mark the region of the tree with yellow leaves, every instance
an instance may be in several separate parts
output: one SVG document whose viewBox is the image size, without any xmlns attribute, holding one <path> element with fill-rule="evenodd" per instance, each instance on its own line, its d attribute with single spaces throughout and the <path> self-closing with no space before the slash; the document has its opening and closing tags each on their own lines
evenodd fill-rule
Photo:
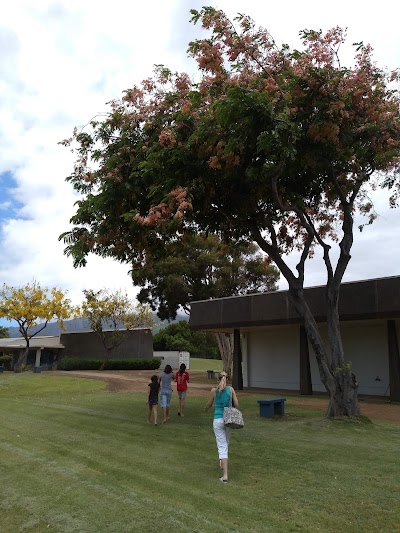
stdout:
<svg viewBox="0 0 400 533">
<path fill-rule="evenodd" d="M 142 327 L 145 328 L 151 328 L 155 323 L 153 316 L 150 314 L 148 306 L 142 305 L 135 307 L 127 294 L 122 291 L 117 291 L 113 292 L 107 289 L 103 289 L 98 291 L 90 290 L 84 290 L 85 300 L 82 304 L 80 314 L 88 320 L 91 328 L 97 335 L 105 348 L 109 353 L 121 344 L 125 339 L 124 330 L 130 330 Z"/>
<path fill-rule="evenodd" d="M 65 329 L 63 321 L 75 315 L 75 309 L 71 304 L 70 300 L 66 298 L 66 292 L 56 288 L 49 289 L 46 287 L 42 288 L 38 282 L 34 281 L 21 287 L 14 287 L 4 284 L 0 292 L 0 317 L 8 320 L 17 322 L 20 332 L 26 343 L 26 347 L 23 353 L 21 353 L 14 367 L 14 371 L 20 371 L 26 363 L 30 347 L 30 339 L 40 333 L 50 321 L 56 320 L 62 329 Z M 40 322 L 43 326 L 34 332 L 32 330 Z"/>
</svg>

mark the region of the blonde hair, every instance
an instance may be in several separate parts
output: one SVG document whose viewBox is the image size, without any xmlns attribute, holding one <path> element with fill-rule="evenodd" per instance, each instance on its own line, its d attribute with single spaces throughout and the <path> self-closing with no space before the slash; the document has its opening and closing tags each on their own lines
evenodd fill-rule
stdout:
<svg viewBox="0 0 400 533">
<path fill-rule="evenodd" d="M 220 393 L 221 392 L 226 388 L 227 384 L 227 376 L 226 372 L 222 371 L 223 372 L 220 372 L 218 376 L 219 382 L 217 389 Z"/>
</svg>

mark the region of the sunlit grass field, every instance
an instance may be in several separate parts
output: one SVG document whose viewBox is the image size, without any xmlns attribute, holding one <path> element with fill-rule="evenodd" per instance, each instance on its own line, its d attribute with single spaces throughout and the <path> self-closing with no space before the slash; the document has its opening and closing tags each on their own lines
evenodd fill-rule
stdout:
<svg viewBox="0 0 400 533">
<path fill-rule="evenodd" d="M 156 427 L 146 423 L 147 405 L 143 393 L 108 393 L 105 382 L 52 375 L 48 373 L 0 374 L 0 533 L 29 532 L 203 532 L 207 533 L 232 532 L 312 532 L 337 533 L 400 532 L 400 425 L 364 420 L 360 422 L 326 420 L 320 411 L 287 403 L 284 419 L 267 420 L 259 418 L 255 395 L 247 394 L 240 399 L 245 421 L 245 429 L 232 432 L 229 467 L 230 480 L 227 485 L 221 485 L 211 415 L 203 412 L 205 400 L 192 389 L 188 398 L 184 420 L 176 415 L 176 395 L 173 399 L 171 423 Z"/>
<path fill-rule="evenodd" d="M 204 359 L 190 357 L 190 370 L 197 371 L 203 371 L 212 370 L 215 372 L 220 372 L 222 369 L 222 361 L 214 359 Z"/>
</svg>

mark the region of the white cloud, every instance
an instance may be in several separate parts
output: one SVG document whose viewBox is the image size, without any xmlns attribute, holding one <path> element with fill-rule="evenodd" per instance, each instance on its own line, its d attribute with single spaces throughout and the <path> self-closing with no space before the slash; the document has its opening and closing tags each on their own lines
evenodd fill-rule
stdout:
<svg viewBox="0 0 400 533">
<path fill-rule="evenodd" d="M 232 16 L 241 11 L 255 18 L 258 24 L 268 27 L 277 41 L 298 45 L 298 31 L 304 28 L 327 28 L 337 25 L 348 26 L 350 40 L 370 42 L 375 49 L 378 63 L 393 68 L 399 65 L 400 43 L 396 17 L 387 14 L 396 7 L 396 2 L 385 2 L 385 9 L 369 8 L 365 2 L 339 0 L 324 7 L 316 1 L 274 3 L 249 0 L 244 4 L 238 0 L 222 0 L 217 2 L 149 0 L 145 2 L 128 2 L 117 0 L 112 2 L 71 0 L 67 2 L 45 0 L 8 2 L 3 10 L 0 25 L 0 43 L 2 50 L 0 61 L 0 172 L 11 171 L 16 181 L 13 197 L 22 204 L 1 227 L 0 280 L 12 285 L 21 285 L 33 279 L 47 286 L 57 286 L 68 290 L 72 300 L 80 301 L 82 288 L 126 288 L 132 295 L 136 294 L 127 273 L 130 267 L 108 260 L 90 256 L 87 268 L 74 270 L 71 259 L 63 256 L 63 244 L 58 241 L 59 234 L 68 229 L 76 198 L 71 186 L 64 181 L 72 169 L 72 157 L 68 150 L 58 145 L 58 141 L 69 136 L 74 126 L 82 125 L 95 115 L 105 110 L 107 101 L 120 96 L 122 91 L 150 75 L 154 64 L 164 63 L 174 70 L 194 70 L 194 63 L 186 57 L 187 42 L 200 35 L 200 28 L 189 25 L 191 7 L 199 8 L 204 4 L 214 4 Z M 399 227 L 399 213 L 390 211 L 380 200 L 379 208 L 385 215 L 355 239 L 353 257 L 346 277 L 353 279 L 396 274 L 400 263 L 399 247 L 393 237 L 393 230 Z M 317 258 L 309 262 L 308 286 L 326 281 Z"/>
</svg>

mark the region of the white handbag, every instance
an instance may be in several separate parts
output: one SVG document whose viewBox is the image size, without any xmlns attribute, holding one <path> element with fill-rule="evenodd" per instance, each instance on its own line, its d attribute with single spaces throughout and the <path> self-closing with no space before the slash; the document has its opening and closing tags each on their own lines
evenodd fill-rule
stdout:
<svg viewBox="0 0 400 533">
<path fill-rule="evenodd" d="M 232 429 L 239 429 L 244 427 L 244 423 L 243 416 L 240 410 L 232 406 L 232 388 L 230 388 L 230 404 L 228 407 L 224 407 L 224 411 L 223 415 L 224 425 Z"/>
</svg>

